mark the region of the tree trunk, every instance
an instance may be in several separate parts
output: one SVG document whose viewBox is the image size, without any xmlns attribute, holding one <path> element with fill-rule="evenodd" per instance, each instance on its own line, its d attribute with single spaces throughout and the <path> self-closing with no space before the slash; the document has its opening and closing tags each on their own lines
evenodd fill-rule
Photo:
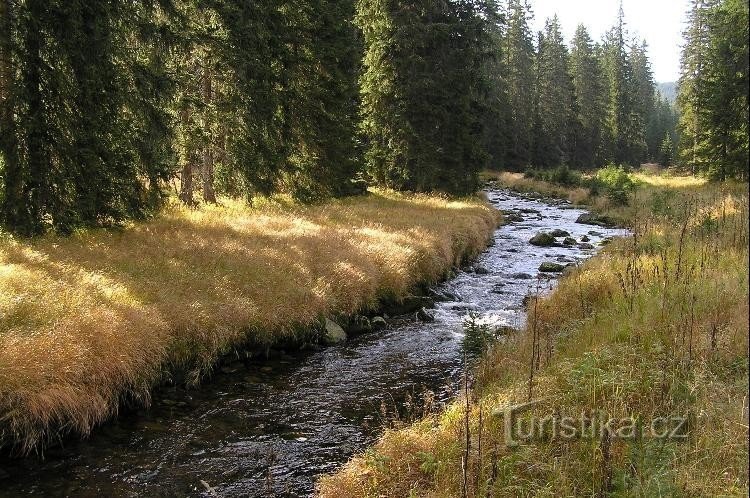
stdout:
<svg viewBox="0 0 750 498">
<path fill-rule="evenodd" d="M 189 206 L 194 206 L 195 202 L 193 196 L 194 187 L 193 182 L 193 158 L 191 152 L 186 150 L 183 155 L 183 164 L 180 177 L 181 184 L 179 197 L 182 202 Z M 184 131 L 189 126 L 190 112 L 188 108 L 186 108 L 181 111 L 181 119 Z"/>
<path fill-rule="evenodd" d="M 39 233 L 43 230 L 42 220 L 47 206 L 48 197 L 49 161 L 48 154 L 49 138 L 47 132 L 47 119 L 42 91 L 42 35 L 38 25 L 47 5 L 43 0 L 34 0 L 27 3 L 29 22 L 25 28 L 23 47 L 27 58 L 22 78 L 27 100 L 28 123 L 25 130 L 27 153 L 28 175 L 27 180 L 22 188 L 24 200 L 27 204 L 28 214 L 24 229 L 29 235 Z"/>
<path fill-rule="evenodd" d="M 14 71 L 11 53 L 12 49 L 12 34 L 13 20 L 12 0 L 0 0 L 0 153 L 4 161 L 4 183 L 3 202 L 0 208 L 2 221 L 12 229 L 17 230 L 22 223 L 19 211 L 23 209 L 22 192 L 22 172 L 18 161 L 16 127 L 14 117 L 14 104 L 13 91 Z"/>
<path fill-rule="evenodd" d="M 216 203 L 216 198 L 214 186 L 214 161 L 212 133 L 211 130 L 212 120 L 210 114 L 210 105 L 212 102 L 212 77 L 210 65 L 210 58 L 206 57 L 203 82 L 203 96 L 204 104 L 209 108 L 206 112 L 206 117 L 204 121 L 204 125 L 207 129 L 205 130 L 207 138 L 203 150 L 203 198 L 205 202 L 212 203 Z"/>
</svg>

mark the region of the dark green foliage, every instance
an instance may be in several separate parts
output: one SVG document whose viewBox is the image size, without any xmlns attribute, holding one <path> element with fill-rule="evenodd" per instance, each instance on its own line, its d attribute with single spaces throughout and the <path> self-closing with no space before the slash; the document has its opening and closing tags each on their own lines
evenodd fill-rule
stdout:
<svg viewBox="0 0 750 498">
<path fill-rule="evenodd" d="M 533 131 L 534 125 L 535 97 L 533 89 L 535 88 L 534 53 L 533 42 L 529 24 L 532 15 L 528 6 L 524 4 L 519 0 L 510 0 L 508 6 L 508 23 L 505 39 L 505 51 L 507 78 L 508 98 L 511 116 L 510 121 L 510 148 L 508 156 L 508 165 L 511 169 L 522 170 L 532 164 Z"/>
<path fill-rule="evenodd" d="M 573 166 L 583 169 L 591 169 L 602 163 L 603 114 L 602 110 L 604 103 L 604 82 L 602 76 L 602 69 L 591 39 L 585 27 L 579 25 L 572 44 L 570 60 L 570 68 L 574 90 L 574 120 L 572 124 L 573 139 L 570 162 Z"/>
<path fill-rule="evenodd" d="M 604 194 L 617 204 L 622 205 L 627 205 L 630 194 L 636 189 L 636 184 L 622 166 L 608 165 L 606 167 L 599 170 L 596 175 L 592 183 L 592 190 Z"/>
<path fill-rule="evenodd" d="M 679 117 L 675 106 L 665 97 L 659 93 L 656 97 L 654 109 L 649 121 L 646 131 L 646 138 L 648 146 L 648 158 L 652 161 L 661 162 L 662 154 L 662 146 L 665 139 L 665 135 L 669 135 L 669 140 L 674 144 L 678 142 L 677 127 Z"/>
<path fill-rule="evenodd" d="M 78 1 L 50 2 L 32 1 L 6 4 L 15 9 L 11 18 L 10 63 L 16 76 L 9 90 L 13 98 L 5 104 L 11 108 L 11 117 L 6 115 L 2 127 L 11 131 L 2 142 L 2 153 L 5 160 L 2 215 L 4 223 L 12 230 L 28 235 L 43 232 L 49 225 L 64 233 L 76 226 L 117 222 L 127 218 L 141 217 L 158 206 L 162 198 L 161 183 L 169 177 L 169 128 L 166 122 L 164 93 L 168 90 L 159 61 L 164 48 L 153 32 L 144 28 L 143 21 L 159 10 L 155 5 L 150 8 L 113 1 L 91 2 Z"/>
<path fill-rule="evenodd" d="M 485 56 L 482 52 L 486 34 L 485 23 L 480 16 L 480 6 L 471 1 L 426 0 L 402 2 L 390 0 L 364 0 L 359 2 L 357 21 L 363 32 L 365 48 L 364 71 L 360 80 L 363 118 L 362 129 L 367 141 L 366 161 L 368 174 L 376 183 L 400 190 L 427 191 L 436 190 L 457 194 L 473 192 L 478 186 L 477 173 L 484 163 L 485 155 L 481 145 L 484 134 L 481 116 L 483 101 L 479 93 L 485 71 Z"/>
<path fill-rule="evenodd" d="M 547 22 L 544 34 L 540 36 L 537 58 L 536 108 L 537 112 L 536 120 L 538 128 L 534 138 L 534 166 L 547 168 L 570 163 L 573 140 L 572 128 L 574 104 L 573 86 L 569 71 L 569 56 L 563 40 L 557 16 Z"/>
<path fill-rule="evenodd" d="M 583 186 L 585 182 L 581 174 L 577 171 L 571 169 L 566 165 L 562 165 L 555 168 L 549 169 L 530 169 L 525 172 L 525 177 L 548 182 L 568 187 L 574 187 Z"/>
<path fill-rule="evenodd" d="M 674 143 L 669 132 L 667 132 L 660 146 L 659 153 L 659 164 L 665 167 L 672 165 L 674 157 Z"/>
<path fill-rule="evenodd" d="M 464 350 L 469 357 L 474 358 L 480 357 L 497 341 L 500 336 L 497 330 L 493 330 L 488 324 L 482 324 L 478 322 L 479 316 L 475 313 L 470 313 L 463 325 L 464 331 L 464 337 L 462 345 Z"/>
<path fill-rule="evenodd" d="M 682 61 L 682 74 L 679 87 L 678 104 L 681 112 L 680 121 L 680 157 L 696 172 L 703 172 L 713 179 L 722 180 L 732 177 L 748 179 L 748 0 L 692 0 L 691 8 Z"/>
</svg>

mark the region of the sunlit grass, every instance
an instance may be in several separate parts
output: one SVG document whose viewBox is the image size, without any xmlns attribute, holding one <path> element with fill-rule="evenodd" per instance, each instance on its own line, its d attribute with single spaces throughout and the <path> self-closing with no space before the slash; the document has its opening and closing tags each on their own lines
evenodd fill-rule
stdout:
<svg viewBox="0 0 750 498">
<path fill-rule="evenodd" d="M 174 205 L 154 220 L 115 230 L 82 231 L 66 239 L 52 236 L 27 241 L 0 237 L 0 443 L 17 442 L 27 451 L 60 431 L 84 434 L 116 412 L 122 398 L 147 403 L 151 387 L 168 371 L 187 370 L 196 382 L 221 354 L 242 343 L 269 344 L 292 336 L 333 312 L 350 314 L 376 306 L 382 296 L 405 296 L 417 282 L 437 282 L 453 267 L 482 250 L 498 222 L 497 213 L 478 199 L 452 201 L 437 197 L 413 196 L 378 190 L 369 196 L 304 207 L 277 200 L 259 201 L 253 209 L 231 200 L 193 210 Z"/>
<path fill-rule="evenodd" d="M 619 240 L 560 282 L 555 292 L 531 305 L 526 330 L 495 346 L 479 365 L 471 396 L 469 464 L 463 466 L 466 433 L 464 399 L 456 401 L 449 410 L 400 430 L 387 432 L 374 448 L 352 460 L 341 472 L 320 481 L 321 497 L 385 496 L 455 497 L 464 495 L 464 467 L 470 496 L 746 496 L 748 492 L 748 186 L 737 184 L 711 184 L 687 178 L 655 179 L 641 176 L 642 187 L 628 206 L 617 208 L 638 237 Z M 659 416 L 689 416 L 690 435 L 686 441 L 638 440 L 537 440 L 513 449 L 506 446 L 502 418 L 489 416 L 493 410 L 528 400 L 532 352 L 535 356 L 531 397 L 545 400 L 523 416 L 577 416 L 604 412 L 613 417 L 637 417 L 647 422 Z"/>
</svg>

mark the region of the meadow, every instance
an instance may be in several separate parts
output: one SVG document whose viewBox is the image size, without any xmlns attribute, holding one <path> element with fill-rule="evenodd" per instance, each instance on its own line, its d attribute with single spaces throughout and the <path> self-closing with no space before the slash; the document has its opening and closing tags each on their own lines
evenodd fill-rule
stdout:
<svg viewBox="0 0 750 498">
<path fill-rule="evenodd" d="M 88 435 L 94 427 L 115 415 L 122 404 L 148 405 L 153 387 L 180 372 L 185 382 L 196 383 L 209 373 L 219 357 L 247 344 L 271 345 L 294 338 L 320 323 L 323 317 L 377 309 L 381 299 L 401 299 L 418 284 L 429 284 L 443 279 L 453 269 L 485 248 L 499 220 L 499 215 L 480 198 L 449 200 L 439 196 L 407 195 L 378 189 L 368 195 L 311 206 L 301 206 L 279 198 L 256 201 L 254 206 L 225 199 L 218 204 L 189 209 L 176 202 L 153 220 L 130 224 L 119 229 L 80 230 L 69 237 L 48 236 L 22 239 L 0 234 L 0 444 L 22 452 L 38 451 L 66 434 Z"/>
<path fill-rule="evenodd" d="M 641 172 L 631 175 L 638 185 L 625 206 L 577 187 L 565 187 L 511 173 L 494 174 L 490 178 L 509 188 L 568 198 L 591 206 L 594 212 L 625 221 L 634 236 L 614 241 L 596 256 L 565 277 L 551 294 L 531 298 L 526 328 L 491 346 L 476 368 L 470 387 L 447 410 L 388 430 L 376 445 L 350 461 L 341 471 L 320 481 L 320 496 L 330 498 L 361 496 L 414 496 L 435 497 L 484 496 L 747 496 L 748 484 L 748 185 L 736 183 L 710 183 L 698 178 Z M 574 418 L 591 427 L 594 420 L 613 418 L 648 428 L 651 421 L 673 417 L 683 420 L 675 437 L 613 437 L 606 431 L 593 431 L 589 437 L 566 438 L 546 427 L 516 446 L 507 437 L 505 421 L 509 407 L 521 406 L 513 424 Z"/>
</svg>

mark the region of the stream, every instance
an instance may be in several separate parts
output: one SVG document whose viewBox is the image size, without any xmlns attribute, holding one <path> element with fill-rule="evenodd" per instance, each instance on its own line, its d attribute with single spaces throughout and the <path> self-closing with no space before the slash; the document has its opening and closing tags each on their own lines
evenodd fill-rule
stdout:
<svg viewBox="0 0 750 498">
<path fill-rule="evenodd" d="M 594 255 L 604 240 L 625 232 L 575 223 L 583 212 L 562 201 L 539 200 L 502 190 L 487 190 L 489 201 L 515 220 L 495 231 L 494 244 L 469 268 L 435 289 L 450 298 L 435 305 L 435 322 L 421 323 L 411 316 L 390 319 L 386 330 L 353 338 L 344 344 L 316 351 L 294 352 L 259 364 L 218 374 L 196 390 L 163 389 L 150 409 L 126 413 L 95 431 L 91 438 L 84 441 L 68 440 L 63 447 L 48 449 L 43 458 L 0 459 L 0 496 L 134 497 L 139 496 L 310 496 L 320 475 L 334 471 L 355 454 L 374 442 L 389 419 L 418 414 L 425 403 L 437 409 L 456 395 L 463 371 L 462 324 L 469 313 L 477 313 L 481 323 L 519 327 L 524 321 L 523 297 L 536 291 L 540 263 L 576 264 Z M 591 244 L 542 248 L 528 244 L 538 231 L 565 230 L 578 242 L 586 236 Z M 543 289 L 551 288 L 555 280 L 543 279 Z"/>
</svg>

